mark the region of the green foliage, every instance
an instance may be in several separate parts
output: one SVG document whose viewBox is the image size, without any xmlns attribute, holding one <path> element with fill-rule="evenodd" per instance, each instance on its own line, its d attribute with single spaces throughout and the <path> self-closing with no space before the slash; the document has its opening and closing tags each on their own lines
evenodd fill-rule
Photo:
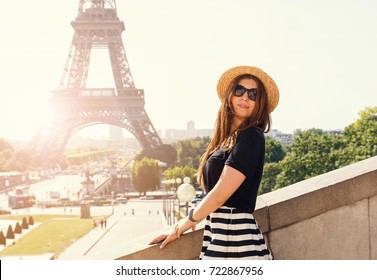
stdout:
<svg viewBox="0 0 377 280">
<path fill-rule="evenodd" d="M 197 177 L 197 170 L 189 166 L 179 167 L 180 166 L 175 166 L 175 167 L 168 169 L 164 171 L 163 176 L 165 180 L 172 179 L 180 178 L 182 179 L 185 177 L 189 177 L 190 179 L 191 184 L 194 186 L 196 185 Z"/>
<path fill-rule="evenodd" d="M 61 162 L 65 165 L 81 165 L 86 163 L 95 161 L 99 161 L 107 157 L 109 157 L 115 154 L 116 152 L 115 150 L 106 148 L 104 149 L 88 148 L 90 149 L 83 149 L 75 151 L 71 151 L 66 153 L 64 160 L 62 158 Z"/>
<path fill-rule="evenodd" d="M 178 141 L 172 144 L 177 151 L 177 162 L 174 164 L 177 166 L 188 166 L 193 168 L 198 169 L 200 163 L 200 159 L 202 155 L 205 151 L 210 141 L 210 137 L 197 137 L 192 139 L 182 140 Z"/>
<path fill-rule="evenodd" d="M 10 239 L 14 239 L 15 237 L 13 230 L 10 224 L 8 227 L 8 228 L 6 236 L 6 238 Z"/>
<path fill-rule="evenodd" d="M 0 138 L 0 172 L 19 171 L 25 171 L 30 167 L 31 163 L 31 158 L 29 154 L 25 151 L 23 150 L 15 150 L 10 143 L 5 140 Z"/>
<path fill-rule="evenodd" d="M 305 131 L 299 131 L 295 137 L 289 151 L 284 159 L 278 164 L 282 171 L 276 177 L 276 184 L 273 189 L 279 188 L 310 178 L 370 157 L 377 155 L 377 107 L 370 107 L 360 112 L 360 118 L 350 125 L 339 135 L 335 135 L 327 133 L 319 129 L 312 129 Z M 266 182 L 262 187 L 269 186 Z M 263 179 L 266 181 L 271 179 Z"/>
<path fill-rule="evenodd" d="M 73 241 L 77 240 L 90 231 L 93 227 L 93 219 L 79 219 L 78 216 L 70 215 L 37 215 L 35 218 L 36 222 L 43 223 L 19 239 L 13 245 L 8 247 L 1 251 L 1 256 L 28 255 L 35 255 L 48 253 L 52 253 L 56 256 L 69 246 Z M 21 218 L 21 216 L 15 215 L 16 216 L 7 217 L 5 218 L 12 220 Z M 104 218 L 100 216 L 96 219 Z"/>
<path fill-rule="evenodd" d="M 273 190 L 276 184 L 276 180 L 277 176 L 281 173 L 281 168 L 279 164 L 274 162 L 270 163 L 266 163 L 264 166 L 264 170 L 262 179 L 258 193 L 260 195 L 266 193 L 267 193 Z"/>
<path fill-rule="evenodd" d="M 22 229 L 28 229 L 29 227 L 28 223 L 27 222 L 26 217 L 23 217 L 21 227 L 22 225 Z"/>
<path fill-rule="evenodd" d="M 370 107 L 365 110 L 359 113 L 360 118 L 352 124 L 345 128 L 343 134 L 344 138 L 343 140 L 347 145 L 341 158 L 342 165 L 346 165 L 377 155 L 377 107 Z"/>
<path fill-rule="evenodd" d="M 157 189 L 160 185 L 159 170 L 158 162 L 154 159 L 148 158 L 143 158 L 140 160 L 135 162 L 132 168 L 131 173 L 131 182 L 135 187 L 137 191 L 144 194 L 148 191 Z"/>
<path fill-rule="evenodd" d="M 338 158 L 344 147 L 344 143 L 341 138 L 341 135 L 333 135 L 317 129 L 312 129 L 299 133 L 294 139 L 291 148 L 291 150 L 280 164 L 281 172 L 276 179 L 276 188 L 283 187 L 311 177 L 325 173 L 338 168 L 340 164 Z"/>
<path fill-rule="evenodd" d="M 274 162 L 278 162 L 282 160 L 285 157 L 286 153 L 285 149 L 283 147 L 280 142 L 269 137 L 266 137 L 266 141 L 265 158 L 265 162 L 270 163 Z"/>
<path fill-rule="evenodd" d="M 190 139 L 177 141 L 171 145 L 163 145 L 155 149 L 145 149 L 139 152 L 133 159 L 137 162 L 141 161 L 145 158 L 152 158 L 167 163 L 169 168 L 163 172 L 164 179 L 172 179 L 189 177 L 191 181 L 191 184 L 196 185 L 197 169 L 200 162 L 200 158 L 210 142 L 210 137 L 198 137 Z M 135 185 L 136 179 L 136 174 L 131 177 L 135 176 L 135 181 L 131 179 L 136 189 L 140 192 L 145 192 L 147 187 L 146 184 L 144 187 L 142 182 L 139 182 L 140 188 Z M 143 181 L 149 176 L 142 176 Z M 136 162 L 133 168 L 137 168 Z"/>
<path fill-rule="evenodd" d="M 177 157 L 177 152 L 172 145 L 164 144 L 156 148 L 150 148 L 141 150 L 138 154 L 135 155 L 134 160 L 139 161 L 143 158 L 152 158 L 160 161 L 165 163 L 169 166 L 173 164 L 176 161 Z"/>
</svg>

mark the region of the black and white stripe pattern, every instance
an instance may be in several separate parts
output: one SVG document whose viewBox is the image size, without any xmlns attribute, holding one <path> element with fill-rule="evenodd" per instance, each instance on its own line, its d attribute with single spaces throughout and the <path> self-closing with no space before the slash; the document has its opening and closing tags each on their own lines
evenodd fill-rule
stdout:
<svg viewBox="0 0 377 280">
<path fill-rule="evenodd" d="M 267 247 L 262 234 L 256 221 L 251 213 L 238 212 L 237 209 L 223 206 L 207 217 L 204 232 L 204 237 L 200 259 L 204 260 L 217 259 L 264 259 L 269 260 L 273 259 L 272 255 Z"/>
</svg>

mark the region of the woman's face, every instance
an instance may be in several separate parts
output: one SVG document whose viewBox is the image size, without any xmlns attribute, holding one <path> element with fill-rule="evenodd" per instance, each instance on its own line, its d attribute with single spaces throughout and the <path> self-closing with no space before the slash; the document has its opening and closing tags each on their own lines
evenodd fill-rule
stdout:
<svg viewBox="0 0 377 280">
<path fill-rule="evenodd" d="M 254 109 L 256 102 L 250 99 L 246 90 L 245 92 L 242 96 L 238 97 L 233 94 L 232 94 L 231 98 L 231 102 L 235 116 L 233 120 L 233 124 L 237 125 L 237 126 L 243 122 L 245 120 L 250 117 Z M 239 81 L 237 85 L 239 85 L 243 87 L 248 90 L 251 89 L 258 89 L 258 86 L 256 81 L 252 79 L 248 78 L 244 78 Z"/>
</svg>

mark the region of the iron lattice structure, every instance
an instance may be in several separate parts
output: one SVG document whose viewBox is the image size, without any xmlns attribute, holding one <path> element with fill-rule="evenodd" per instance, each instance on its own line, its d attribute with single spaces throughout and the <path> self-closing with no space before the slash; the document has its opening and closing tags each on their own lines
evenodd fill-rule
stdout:
<svg viewBox="0 0 377 280">
<path fill-rule="evenodd" d="M 145 110 L 144 91 L 135 87 L 126 55 L 121 36 L 125 28 L 124 23 L 118 19 L 115 0 L 80 0 L 77 18 L 71 24 L 74 29 L 74 33 L 68 56 L 58 88 L 54 91 L 50 100 L 50 108 L 51 114 L 47 123 L 39 129 L 31 141 L 29 147 L 31 151 L 37 158 L 39 163 L 56 163 L 63 153 L 66 145 L 73 134 L 85 127 L 97 124 L 112 124 L 126 129 L 134 135 L 143 148 L 155 148 L 162 144 L 161 140 L 151 122 Z M 115 88 L 86 88 L 91 51 L 96 48 L 108 48 Z"/>
</svg>

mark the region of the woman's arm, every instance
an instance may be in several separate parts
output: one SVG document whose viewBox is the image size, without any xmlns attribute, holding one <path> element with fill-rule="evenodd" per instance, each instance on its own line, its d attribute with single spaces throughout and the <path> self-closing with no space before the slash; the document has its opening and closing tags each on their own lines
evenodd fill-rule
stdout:
<svg viewBox="0 0 377 280">
<path fill-rule="evenodd" d="M 192 216 L 197 222 L 190 221 L 187 217 L 179 222 L 174 229 L 170 234 L 161 235 L 152 240 L 149 244 L 155 243 L 164 240 L 160 246 L 162 248 L 172 241 L 180 237 L 181 234 L 185 232 L 189 229 L 195 230 L 196 224 L 207 217 L 211 213 L 223 205 L 229 198 L 239 187 L 246 178 L 241 172 L 232 167 L 225 165 L 221 175 L 216 185 L 204 198 L 196 207 L 194 211 Z"/>
<path fill-rule="evenodd" d="M 207 217 L 211 213 L 213 212 L 224 204 L 239 187 L 246 178 L 241 172 L 230 166 L 225 165 L 221 175 L 216 185 L 204 198 L 196 207 L 193 213 L 193 219 L 200 221 Z"/>
</svg>

